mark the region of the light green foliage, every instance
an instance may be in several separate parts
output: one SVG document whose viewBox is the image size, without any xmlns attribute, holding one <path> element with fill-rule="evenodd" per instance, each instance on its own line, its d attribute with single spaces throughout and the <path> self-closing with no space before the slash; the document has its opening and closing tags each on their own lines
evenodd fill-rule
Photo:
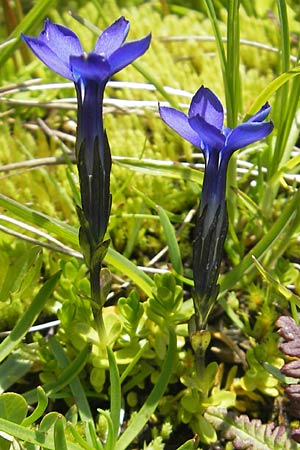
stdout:
<svg viewBox="0 0 300 450">
<path fill-rule="evenodd" d="M 182 375 L 182 382 L 188 387 L 182 393 L 181 404 L 182 408 L 179 414 L 180 419 L 185 423 L 189 423 L 194 433 L 199 435 L 201 442 L 210 443 L 217 441 L 217 436 L 213 427 L 205 418 L 203 414 L 207 407 L 214 405 L 225 408 L 229 408 L 235 404 L 236 398 L 235 392 L 229 389 L 230 387 L 227 381 L 225 388 L 221 388 L 223 372 L 223 368 L 213 361 L 205 367 L 201 380 L 192 372 L 190 376 Z"/>
<path fill-rule="evenodd" d="M 124 450 L 131 444 L 139 450 L 168 450 L 168 440 L 178 437 L 178 450 L 196 450 L 200 445 L 220 445 L 227 449 L 246 443 L 255 448 L 297 448 L 285 431 L 281 440 L 267 425 L 227 414 L 230 409 L 268 422 L 282 419 L 273 403 L 279 405 L 290 420 L 289 410 L 281 401 L 283 390 L 280 377 L 275 377 L 284 362 L 274 327 L 277 317 L 290 308 L 295 318 L 300 305 L 299 242 L 300 205 L 299 198 L 299 73 L 280 74 L 296 64 L 300 10 L 297 2 L 241 1 L 239 10 L 241 90 L 233 90 L 240 123 L 250 109 L 269 100 L 276 129 L 270 138 L 237 154 L 237 174 L 231 170 L 228 179 L 228 198 L 231 204 L 236 204 L 225 249 L 220 286 L 220 307 L 209 324 L 212 339 L 200 379 L 195 373 L 193 353 L 188 339 L 187 324 L 193 312 L 191 300 L 191 244 L 193 237 L 193 218 L 181 230 L 182 221 L 198 205 L 204 172 L 194 165 L 204 161 L 197 150 L 165 126 L 157 114 L 157 103 L 167 101 L 167 96 L 186 113 L 192 94 L 203 84 L 213 90 L 225 105 L 225 92 L 218 53 L 205 2 L 164 2 L 73 0 L 68 7 L 101 30 L 122 14 L 131 22 L 130 39 L 137 39 L 152 31 L 151 48 L 137 64 L 128 67 L 114 77 L 114 81 L 147 83 L 151 78 L 160 85 L 187 91 L 187 96 L 162 91 L 108 86 L 105 92 L 104 121 L 114 159 L 111 180 L 113 199 L 109 233 L 112 251 L 107 258 L 112 277 L 112 293 L 103 309 L 107 337 L 106 342 L 99 342 L 92 314 L 87 268 L 82 259 L 46 249 L 41 256 L 37 247 L 7 234 L 21 230 L 26 236 L 48 242 L 47 238 L 6 220 L 17 219 L 46 233 L 78 252 L 76 232 L 78 225 L 75 206 L 78 181 L 73 162 L 76 111 L 74 87 L 44 86 L 64 81 L 15 43 L 11 51 L 0 48 L 0 58 L 9 57 L 1 66 L 0 117 L 0 144 L 1 193 L 27 207 L 25 216 L 9 202 L 1 202 L 0 234 L 0 330 L 13 329 L 18 320 L 22 319 L 14 332 L 1 343 L 0 348 L 4 360 L 0 369 L 0 430 L 18 440 L 21 449 Z M 62 3 L 51 9 L 50 2 L 44 1 L 44 11 L 25 30 L 33 36 L 41 30 L 45 12 L 53 21 L 70 26 L 79 36 L 87 52 L 93 48 L 97 34 L 70 16 Z M 227 35 L 227 2 L 213 2 L 222 38 Z M 50 330 L 51 340 L 48 331 L 29 334 L 28 329 L 38 319 L 38 323 L 46 322 L 49 316 L 60 319 L 60 325 Z M 48 158 L 62 158 L 59 164 L 9 167 L 3 165 Z M 144 275 L 133 271 L 126 258 L 119 260 L 115 249 L 149 271 L 168 272 Z M 10 84 L 32 82 L 31 90 L 18 87 L 15 92 L 7 88 Z M 176 242 L 179 246 L 150 262 L 166 246 Z M 278 4 L 286 11 L 289 24 L 279 21 Z M 170 265 L 182 255 L 182 268 L 173 273 Z M 32 210 L 47 214 L 52 222 L 41 216 L 38 221 Z M 108 359 L 106 345 L 113 351 L 115 363 Z M 1 449 L 9 449 L 9 442 L 1 436 Z M 24 395 L 1 392 L 15 388 Z M 160 207 L 168 221 L 158 220 Z M 27 404 L 33 406 L 25 419 Z M 1 40 L 7 39 L 2 28 Z M 122 400 L 122 417 L 118 409 Z M 56 131 L 66 134 L 54 137 Z"/>
<path fill-rule="evenodd" d="M 240 385 L 246 396 L 257 390 L 258 391 L 269 396 L 274 397 L 278 396 L 280 389 L 280 382 L 264 369 L 262 362 L 266 362 L 277 368 L 281 368 L 284 362 L 278 350 L 276 335 L 272 334 L 269 338 L 265 340 L 264 344 L 257 344 L 254 348 L 247 351 L 247 360 L 249 367 L 245 375 L 240 380 Z"/>
<path fill-rule="evenodd" d="M 183 300 L 183 295 L 182 288 L 176 284 L 176 279 L 171 273 L 167 273 L 162 275 L 155 275 L 154 279 L 156 286 L 153 292 L 153 298 L 150 298 L 148 304 L 147 313 L 148 317 L 162 327 L 174 326 L 177 322 L 182 320 L 180 313 Z"/>
<path fill-rule="evenodd" d="M 121 297 L 118 301 L 118 307 L 123 317 L 124 323 L 124 327 L 131 337 L 132 339 L 137 333 L 137 328 L 140 320 L 143 314 L 144 309 L 140 302 L 140 299 L 136 291 L 131 291 L 127 298 Z"/>
</svg>

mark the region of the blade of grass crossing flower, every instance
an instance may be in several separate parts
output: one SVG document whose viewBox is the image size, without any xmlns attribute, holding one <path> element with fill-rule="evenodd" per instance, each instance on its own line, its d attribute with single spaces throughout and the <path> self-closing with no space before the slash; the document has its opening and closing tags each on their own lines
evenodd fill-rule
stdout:
<svg viewBox="0 0 300 450">
<path fill-rule="evenodd" d="M 182 179 L 192 181 L 202 186 L 203 177 L 203 173 L 198 170 L 176 163 L 167 161 L 147 160 L 141 160 L 130 158 L 123 158 L 123 157 L 118 160 L 114 160 L 115 163 L 129 168 L 143 174 L 149 174 L 155 176 L 164 176 L 180 180 Z"/>
<path fill-rule="evenodd" d="M 239 71 L 240 59 L 240 37 L 239 14 L 239 0 L 229 0 L 228 5 L 227 34 L 227 52 L 226 75 L 226 81 L 228 86 L 226 99 L 227 119 L 227 126 L 231 128 L 235 128 L 237 124 L 238 112 L 240 107 L 241 97 L 240 75 Z M 233 225 L 229 227 L 229 232 L 231 235 L 233 240 L 236 242 L 237 238 L 234 225 L 236 221 L 237 211 L 237 207 L 236 196 L 227 195 L 228 200 L 227 206 L 229 222 Z M 229 163 L 227 173 L 227 179 L 229 182 L 227 188 L 227 194 L 230 193 L 232 187 L 237 188 L 237 160 L 236 155 L 233 155 Z"/>
<path fill-rule="evenodd" d="M 118 368 L 117 363 L 113 351 L 107 346 L 107 352 L 109 364 L 110 382 L 110 413 L 112 424 L 112 430 L 111 449 L 114 450 L 115 446 L 119 432 L 120 427 L 121 407 L 121 388 L 120 377 Z"/>
<path fill-rule="evenodd" d="M 270 98 L 273 94 L 292 78 L 300 75 L 300 66 L 297 67 L 286 72 L 280 75 L 271 82 L 262 91 L 256 99 L 252 104 L 250 108 L 245 115 L 244 120 L 248 119 L 260 109 Z"/>
<path fill-rule="evenodd" d="M 290 40 L 289 25 L 288 21 L 286 0 L 277 0 L 277 5 L 279 17 L 280 24 L 279 31 L 280 29 L 281 50 L 278 54 L 280 59 L 281 72 L 287 72 L 290 68 Z M 281 117 L 286 115 L 286 112 L 289 106 L 287 101 L 289 90 L 288 85 L 284 85 L 280 92 L 279 98 L 280 106 L 278 109 Z"/>
<path fill-rule="evenodd" d="M 55 421 L 54 428 L 54 442 L 55 450 L 68 450 L 66 438 L 65 433 L 65 420 L 63 416 L 58 416 L 57 420 Z"/>
<path fill-rule="evenodd" d="M 211 0 L 207 0 L 204 2 L 207 9 L 208 15 L 212 26 L 216 41 L 219 58 L 221 66 L 222 74 L 224 79 L 224 83 L 225 87 L 227 85 L 226 78 L 226 64 L 227 66 L 225 51 L 224 47 L 221 33 L 218 25 L 218 21 L 215 10 L 213 1 Z"/>
<path fill-rule="evenodd" d="M 228 87 L 229 87 L 227 76 L 227 64 L 226 55 L 223 42 L 222 36 L 218 25 L 218 21 L 217 16 L 215 11 L 214 2 L 211 0 L 207 0 L 204 2 L 207 10 L 208 16 L 210 20 L 213 30 L 216 42 L 217 48 L 221 69 L 222 74 L 225 93 L 226 101 L 226 105 L 228 105 L 230 94 Z"/>
<path fill-rule="evenodd" d="M 56 0 L 40 0 L 34 4 L 34 5 L 13 31 L 7 39 L 16 39 L 10 45 L 3 48 L 0 54 L 0 66 L 2 66 L 8 58 L 9 58 L 19 45 L 21 38 L 21 32 L 26 34 L 30 32 L 38 22 L 39 23 L 42 21 L 49 10 L 54 4 Z"/>
<path fill-rule="evenodd" d="M 240 37 L 239 14 L 239 0 L 229 0 L 228 5 L 227 34 L 227 55 L 226 74 L 226 78 L 228 85 L 228 96 L 226 104 L 227 112 L 227 126 L 231 128 L 235 128 L 237 124 L 238 113 L 240 106 L 240 91 L 241 93 L 239 68 L 240 60 Z"/>
<path fill-rule="evenodd" d="M 173 329 L 169 329 L 169 344 L 166 357 L 163 363 L 161 373 L 149 396 L 143 406 L 136 414 L 133 421 L 132 421 L 116 443 L 116 450 L 126 450 L 131 442 L 132 442 L 145 425 L 155 410 L 159 402 L 167 387 L 175 363 L 177 342 L 175 333 Z"/>
<path fill-rule="evenodd" d="M 37 318 L 44 306 L 46 302 L 52 294 L 53 291 L 60 277 L 61 273 L 62 272 L 58 272 L 46 282 L 35 297 L 25 312 L 18 321 L 16 325 L 10 334 L 1 342 L 0 347 L 0 362 L 3 361 L 20 342 Z"/>
</svg>

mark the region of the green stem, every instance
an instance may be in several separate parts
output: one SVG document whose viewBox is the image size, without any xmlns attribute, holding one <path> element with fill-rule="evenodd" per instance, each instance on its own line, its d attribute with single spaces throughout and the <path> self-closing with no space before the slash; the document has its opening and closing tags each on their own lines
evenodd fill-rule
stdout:
<svg viewBox="0 0 300 450">
<path fill-rule="evenodd" d="M 201 347 L 197 349 L 195 353 L 195 364 L 196 374 L 198 379 L 201 380 L 203 379 L 203 375 L 205 370 L 205 350 Z"/>
<path fill-rule="evenodd" d="M 103 311 L 103 304 L 101 296 L 100 276 L 101 268 L 101 262 L 96 262 L 90 269 L 90 276 L 91 294 L 93 315 L 94 317 L 96 329 L 99 337 L 99 343 L 104 346 L 106 342 L 106 332 L 104 323 L 102 309 Z"/>
</svg>

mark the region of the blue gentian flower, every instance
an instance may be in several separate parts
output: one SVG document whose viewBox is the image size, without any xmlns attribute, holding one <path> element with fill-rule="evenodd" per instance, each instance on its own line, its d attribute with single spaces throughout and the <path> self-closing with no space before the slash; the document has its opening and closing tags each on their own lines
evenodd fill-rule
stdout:
<svg viewBox="0 0 300 450">
<path fill-rule="evenodd" d="M 201 203 L 201 213 L 207 204 L 212 214 L 210 218 L 212 221 L 214 215 L 213 212 L 223 203 L 225 198 L 226 174 L 228 163 L 230 158 L 235 151 L 267 136 L 271 133 L 273 126 L 272 122 L 263 122 L 270 112 L 270 107 L 267 102 L 260 110 L 260 111 L 245 122 L 232 129 L 224 127 L 224 113 L 222 105 L 220 101 L 214 93 L 209 89 L 201 86 L 192 99 L 190 107 L 187 115 L 173 108 L 165 107 L 160 107 L 159 110 L 162 120 L 184 138 L 196 147 L 202 149 L 205 160 L 205 180 L 203 184 Z"/>
<path fill-rule="evenodd" d="M 207 317 L 212 307 L 218 293 L 217 279 L 221 262 L 221 257 L 224 243 L 227 232 L 226 187 L 226 179 L 227 169 L 230 158 L 235 151 L 256 141 L 264 138 L 270 134 L 273 128 L 272 122 L 264 122 L 270 111 L 270 107 L 267 102 L 258 112 L 245 122 L 232 129 L 224 127 L 224 112 L 221 102 L 213 92 L 202 85 L 192 99 L 190 107 L 187 115 L 182 112 L 170 107 L 159 107 L 160 115 L 164 122 L 189 142 L 203 151 L 205 162 L 205 171 L 202 190 L 202 196 L 195 229 L 195 239 L 193 245 L 193 269 L 195 288 L 194 297 L 195 309 L 198 322 L 197 328 L 206 323 Z"/>
<path fill-rule="evenodd" d="M 151 38 L 150 34 L 139 40 L 124 43 L 129 32 L 130 24 L 124 17 L 121 17 L 104 30 L 97 40 L 93 51 L 85 53 L 76 34 L 67 27 L 53 23 L 47 19 L 43 30 L 37 38 L 23 35 L 23 39 L 37 57 L 53 71 L 74 82 L 78 101 L 78 114 L 76 151 L 80 182 L 82 203 L 82 208 L 89 225 L 93 240 L 98 243 L 102 241 L 107 227 L 111 206 L 110 184 L 111 155 L 103 124 L 103 101 L 104 89 L 109 79 L 115 74 L 145 53 L 149 46 Z"/>
</svg>

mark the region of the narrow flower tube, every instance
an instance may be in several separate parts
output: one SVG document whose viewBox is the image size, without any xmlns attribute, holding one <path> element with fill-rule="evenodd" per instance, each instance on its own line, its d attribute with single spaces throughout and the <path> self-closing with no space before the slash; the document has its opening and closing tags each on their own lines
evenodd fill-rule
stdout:
<svg viewBox="0 0 300 450">
<path fill-rule="evenodd" d="M 190 107 L 187 115 L 180 111 L 169 107 L 159 107 L 160 115 L 163 121 L 185 139 L 195 146 L 202 149 L 205 161 L 205 169 L 201 201 L 197 216 L 193 246 L 193 271 L 194 281 L 195 329 L 199 330 L 205 327 L 210 312 L 216 300 L 218 293 L 217 281 L 219 273 L 224 243 L 226 237 L 228 224 L 226 204 L 226 178 L 228 165 L 230 158 L 235 151 L 256 141 L 264 138 L 270 134 L 273 128 L 272 121 L 264 122 L 270 111 L 268 102 L 253 116 L 245 122 L 232 129 L 224 127 L 224 112 L 221 102 L 213 92 L 202 85 L 192 99 Z"/>
<path fill-rule="evenodd" d="M 125 43 L 129 30 L 130 24 L 124 17 L 120 17 L 99 36 L 92 52 L 85 53 L 76 34 L 68 28 L 54 23 L 47 19 L 43 30 L 37 38 L 23 35 L 23 39 L 37 57 L 53 71 L 74 82 L 77 96 L 77 127 L 76 154 L 81 196 L 81 207 L 77 208 L 78 216 L 80 221 L 79 240 L 82 251 L 90 273 L 90 278 L 92 305 L 95 321 L 100 340 L 105 343 L 106 337 L 102 314 L 102 308 L 106 299 L 108 284 L 102 262 L 105 256 L 109 242 L 104 240 L 109 220 L 111 205 L 110 180 L 111 164 L 111 153 L 103 122 L 103 100 L 105 87 L 109 79 L 115 74 L 144 54 L 150 44 L 151 38 L 150 34 L 142 39 Z"/>
<path fill-rule="evenodd" d="M 111 77 L 139 57 L 143 55 L 149 46 L 151 38 L 150 34 L 142 39 L 125 43 L 129 31 L 130 23 L 123 17 L 121 17 L 104 30 L 97 40 L 93 51 L 85 53 L 76 34 L 68 28 L 54 23 L 47 19 L 43 30 L 37 38 L 23 35 L 23 39 L 39 59 L 53 71 L 74 82 L 77 94 L 78 108 L 77 140 L 76 147 L 77 165 L 78 165 L 83 214 L 86 226 L 81 222 L 89 244 L 95 247 L 103 241 L 108 223 L 111 203 L 110 184 L 111 156 L 107 138 L 103 124 L 103 99 L 105 86 Z"/>
</svg>

